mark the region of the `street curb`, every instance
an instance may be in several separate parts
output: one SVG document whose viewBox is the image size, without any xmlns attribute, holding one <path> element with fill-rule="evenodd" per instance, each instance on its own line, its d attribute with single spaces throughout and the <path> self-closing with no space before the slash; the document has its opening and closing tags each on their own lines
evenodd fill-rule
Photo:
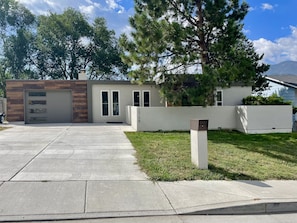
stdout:
<svg viewBox="0 0 297 223">
<path fill-rule="evenodd" d="M 84 220 L 107 219 L 118 218 L 129 218 L 138 217 L 171 216 L 175 216 L 177 215 L 175 211 L 173 210 L 169 210 L 157 211 L 159 210 L 151 211 L 144 210 L 142 211 L 125 211 L 105 212 L 83 213 L 76 213 L 54 214 L 49 214 L 41 215 L 43 214 L 31 215 L 12 215 L 0 216 L 0 222 L 23 222 L 50 221 L 66 221 L 77 220 L 75 221 Z"/>
<path fill-rule="evenodd" d="M 252 204 L 248 204 L 236 205 L 227 207 L 215 208 L 201 208 L 205 210 L 199 210 L 193 211 L 193 207 L 192 210 L 180 210 L 176 212 L 181 215 L 243 215 L 264 214 L 269 214 L 290 213 L 297 213 L 297 202 L 258 202 L 260 203 Z"/>
<path fill-rule="evenodd" d="M 145 217 L 175 216 L 182 215 L 242 215 L 269 214 L 292 213 L 297 213 L 297 202 L 264 202 L 262 203 L 241 205 L 237 205 L 226 207 L 216 208 L 212 207 L 200 206 L 183 209 L 175 210 L 165 210 L 145 211 L 147 210 L 139 211 L 108 212 L 88 213 L 66 214 L 57 214 L 35 215 L 11 216 L 0 216 L 0 222 L 17 222 L 40 221 L 52 221 L 87 220 L 103 219 L 122 218 Z M 228 206 L 225 204 L 218 204 L 219 206 L 222 205 Z"/>
</svg>

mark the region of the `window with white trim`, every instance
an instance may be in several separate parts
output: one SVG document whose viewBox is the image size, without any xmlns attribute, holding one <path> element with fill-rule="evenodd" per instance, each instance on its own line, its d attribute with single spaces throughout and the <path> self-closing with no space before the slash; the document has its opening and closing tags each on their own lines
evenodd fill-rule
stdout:
<svg viewBox="0 0 297 223">
<path fill-rule="evenodd" d="M 102 111 L 102 116 L 109 116 L 109 102 L 108 91 L 102 91 L 101 94 Z"/>
<path fill-rule="evenodd" d="M 143 106 L 146 107 L 150 107 L 150 91 L 143 91 Z"/>
<path fill-rule="evenodd" d="M 119 116 L 120 113 L 119 108 L 120 108 L 119 105 L 120 105 L 119 102 L 119 91 L 112 91 L 112 115 L 115 116 Z"/>
<path fill-rule="evenodd" d="M 216 93 L 216 106 L 223 106 L 223 91 L 221 90 L 217 90 Z"/>
<path fill-rule="evenodd" d="M 133 91 L 133 106 L 140 106 L 140 91 Z"/>
</svg>

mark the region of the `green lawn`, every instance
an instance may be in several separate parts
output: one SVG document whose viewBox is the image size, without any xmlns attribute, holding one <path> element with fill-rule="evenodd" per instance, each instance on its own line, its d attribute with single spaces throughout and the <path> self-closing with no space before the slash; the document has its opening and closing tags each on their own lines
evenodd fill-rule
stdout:
<svg viewBox="0 0 297 223">
<path fill-rule="evenodd" d="M 271 134 L 249 135 L 236 132 L 226 131 L 208 131 L 209 170 L 199 170 L 191 163 L 190 140 L 190 132 L 127 132 L 126 134 L 137 151 L 137 157 L 138 163 L 152 180 L 170 181 L 183 180 L 193 180 L 197 179 L 208 180 L 257 180 L 280 179 L 286 179 L 297 180 L 297 134 Z"/>
</svg>

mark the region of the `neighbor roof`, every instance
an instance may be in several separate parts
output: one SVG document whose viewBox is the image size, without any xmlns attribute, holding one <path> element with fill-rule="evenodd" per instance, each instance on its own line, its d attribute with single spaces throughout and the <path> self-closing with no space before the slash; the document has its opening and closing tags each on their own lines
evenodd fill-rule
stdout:
<svg viewBox="0 0 297 223">
<path fill-rule="evenodd" d="M 266 76 L 266 79 L 275 83 L 279 84 L 296 89 L 297 89 L 297 75 L 275 75 L 271 76 Z"/>
</svg>

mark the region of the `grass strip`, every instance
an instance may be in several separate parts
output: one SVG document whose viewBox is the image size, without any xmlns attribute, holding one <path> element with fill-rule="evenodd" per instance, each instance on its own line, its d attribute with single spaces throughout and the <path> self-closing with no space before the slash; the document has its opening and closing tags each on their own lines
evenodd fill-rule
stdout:
<svg viewBox="0 0 297 223">
<path fill-rule="evenodd" d="M 191 163 L 190 132 L 126 132 L 127 136 L 137 151 L 136 156 L 139 164 L 142 169 L 152 180 L 159 181 L 198 180 L 268 180 L 274 179 L 297 180 L 297 134 L 265 134 L 249 135 L 231 131 L 208 131 L 208 140 L 209 170 L 199 170 L 196 166 Z"/>
</svg>

